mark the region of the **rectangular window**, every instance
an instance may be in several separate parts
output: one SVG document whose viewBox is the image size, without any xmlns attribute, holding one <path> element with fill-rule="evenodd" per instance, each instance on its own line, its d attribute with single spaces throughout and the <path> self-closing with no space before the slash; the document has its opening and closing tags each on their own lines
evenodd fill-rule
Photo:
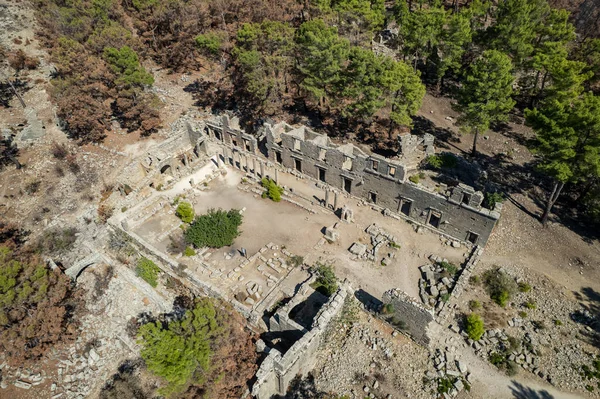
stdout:
<svg viewBox="0 0 600 399">
<path fill-rule="evenodd" d="M 232 135 L 232 145 L 235 147 L 237 147 L 237 141 Z"/>
<path fill-rule="evenodd" d="M 352 180 L 351 180 L 347 178 L 343 177 L 343 186 L 344 190 L 348 193 L 351 193 L 351 190 Z"/>
<path fill-rule="evenodd" d="M 376 171 L 378 170 L 379 163 L 380 162 L 376 160 L 372 160 L 372 166 L 371 164 L 372 169 Z"/>
<path fill-rule="evenodd" d="M 471 194 L 465 193 L 463 193 L 462 202 L 462 204 L 469 205 L 469 203 L 471 199 Z"/>
<path fill-rule="evenodd" d="M 374 203 L 375 205 L 377 202 L 377 193 L 373 192 L 369 192 L 369 198 L 370 202 Z"/>
<path fill-rule="evenodd" d="M 326 182 L 325 177 L 325 173 L 326 173 L 325 169 L 317 167 L 318 171 L 319 180 L 323 182 Z"/>
<path fill-rule="evenodd" d="M 319 160 L 324 161 L 326 157 L 326 149 L 320 148 L 319 151 Z"/>
<path fill-rule="evenodd" d="M 301 160 L 297 159 L 295 159 L 295 168 L 298 172 L 302 172 L 302 164 Z"/>
<path fill-rule="evenodd" d="M 439 212 L 434 211 L 430 211 L 429 220 L 428 219 L 428 224 L 435 228 L 439 228 L 440 222 L 441 222 L 442 214 Z"/>
<path fill-rule="evenodd" d="M 389 166 L 388 169 L 388 174 L 393 177 L 395 176 L 396 172 L 396 168 L 391 166 Z"/>
<path fill-rule="evenodd" d="M 342 169 L 348 170 L 352 170 L 352 166 L 353 162 L 351 157 L 346 156 L 342 166 Z"/>
<path fill-rule="evenodd" d="M 479 236 L 478 234 L 472 232 L 468 232 L 467 237 L 467 241 L 471 242 L 472 244 L 476 244 L 478 240 Z"/>
<path fill-rule="evenodd" d="M 279 151 L 275 151 L 276 158 L 276 162 L 279 164 L 282 164 L 282 153 Z"/>
<path fill-rule="evenodd" d="M 301 145 L 300 140 L 295 138 L 294 141 L 294 150 L 299 151 L 301 151 Z"/>
<path fill-rule="evenodd" d="M 404 214 L 406 216 L 410 216 L 410 213 L 412 205 L 412 201 L 406 199 L 402 199 L 400 200 L 399 209 L 400 213 Z"/>
<path fill-rule="evenodd" d="M 249 140 L 244 140 L 245 146 L 246 151 L 251 151 L 251 147 L 250 142 Z"/>
</svg>

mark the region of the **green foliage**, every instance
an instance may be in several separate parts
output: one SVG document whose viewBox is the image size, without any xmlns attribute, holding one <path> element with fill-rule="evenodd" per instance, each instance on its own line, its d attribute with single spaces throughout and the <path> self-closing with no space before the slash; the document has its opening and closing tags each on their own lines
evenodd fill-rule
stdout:
<svg viewBox="0 0 600 399">
<path fill-rule="evenodd" d="M 160 269 L 154 262 L 147 258 L 141 257 L 138 261 L 136 267 L 136 274 L 145 281 L 153 287 L 157 287 L 158 283 L 158 276 L 160 272 Z"/>
<path fill-rule="evenodd" d="M 512 65 L 510 58 L 501 52 L 493 50 L 487 50 L 476 60 L 472 63 L 465 76 L 459 94 L 457 108 L 461 113 L 460 121 L 464 129 L 468 132 L 475 133 L 473 152 L 476 153 L 476 143 L 477 135 L 488 130 L 491 124 L 506 121 L 508 113 L 516 103 L 511 99 L 513 82 Z"/>
<path fill-rule="evenodd" d="M 46 266 L 24 263 L 15 258 L 13 251 L 6 247 L 0 245 L 0 312 L 4 313 L 10 309 L 18 305 L 25 306 L 30 305 L 34 305 L 43 300 L 47 294 L 50 283 L 50 277 Z M 2 317 L 7 321 L 6 314 Z"/>
<path fill-rule="evenodd" d="M 70 227 L 65 228 L 53 228 L 45 231 L 39 241 L 38 246 L 40 251 L 49 255 L 60 255 L 64 254 L 72 248 L 76 240 L 77 229 Z"/>
<path fill-rule="evenodd" d="M 190 257 L 196 255 L 196 254 L 195 250 L 191 247 L 188 246 L 184 251 L 184 256 Z"/>
<path fill-rule="evenodd" d="M 347 40 L 338 36 L 337 29 L 326 25 L 323 20 L 313 19 L 302 24 L 299 28 L 296 35 L 297 51 L 297 67 L 301 77 L 301 88 L 322 105 L 335 94 L 336 87 L 340 80 L 344 62 L 348 59 L 350 46 Z"/>
<path fill-rule="evenodd" d="M 274 180 L 265 177 L 261 181 L 261 185 L 267 190 L 263 194 L 263 198 L 269 197 L 272 201 L 277 202 L 281 202 L 281 196 L 283 193 L 283 188 L 277 185 Z"/>
<path fill-rule="evenodd" d="M 524 282 L 519 282 L 518 285 L 518 290 L 523 293 L 530 292 L 532 287 L 528 283 Z"/>
<path fill-rule="evenodd" d="M 519 317 L 524 318 L 526 318 L 528 316 L 527 312 L 523 311 L 519 311 L 518 313 Z"/>
<path fill-rule="evenodd" d="M 445 293 L 440 296 L 440 300 L 443 302 L 448 302 L 450 298 L 450 294 L 449 293 Z"/>
<path fill-rule="evenodd" d="M 481 308 L 481 304 L 479 301 L 475 300 L 470 300 L 469 303 L 469 308 L 473 311 L 474 311 Z"/>
<path fill-rule="evenodd" d="M 223 45 L 223 36 L 220 34 L 212 32 L 208 33 L 202 34 L 196 36 L 195 41 L 196 45 L 203 51 L 209 54 L 218 55 Z"/>
<path fill-rule="evenodd" d="M 316 290 L 327 296 L 330 296 L 337 291 L 338 287 L 337 280 L 332 266 L 327 265 L 323 264 L 317 262 L 315 266 L 312 267 L 312 271 L 316 274 L 317 277 L 315 282 L 313 283 L 312 288 Z"/>
<path fill-rule="evenodd" d="M 444 261 L 443 261 L 436 263 L 440 266 L 449 274 L 452 276 L 457 275 L 455 274 L 459 271 L 458 270 L 457 266 L 451 263 Z"/>
<path fill-rule="evenodd" d="M 382 308 L 382 313 L 385 314 L 390 314 L 394 313 L 394 308 L 393 304 L 389 303 L 385 304 L 384 304 Z"/>
<path fill-rule="evenodd" d="M 303 265 L 304 259 L 302 256 L 294 255 L 288 258 L 288 262 L 294 267 L 299 267 Z"/>
<path fill-rule="evenodd" d="M 115 83 L 128 87 L 138 87 L 149 86 L 154 83 L 154 79 L 152 75 L 146 71 L 140 63 L 137 53 L 128 46 L 124 46 L 119 49 L 112 47 L 106 47 L 104 50 L 104 58 L 111 67 L 113 71 L 118 77 Z"/>
<path fill-rule="evenodd" d="M 189 202 L 182 201 L 181 203 L 180 201 L 176 210 L 176 215 L 185 223 L 191 223 L 193 220 L 195 214 L 194 210 L 192 206 Z"/>
<path fill-rule="evenodd" d="M 471 275 L 469 278 L 469 283 L 472 285 L 478 285 L 480 282 L 480 277 L 476 275 Z"/>
<path fill-rule="evenodd" d="M 498 269 L 493 269 L 485 272 L 483 277 L 486 288 L 492 300 L 502 307 L 506 306 L 508 302 L 517 290 L 517 285 L 513 278 Z"/>
<path fill-rule="evenodd" d="M 408 180 L 415 184 L 419 184 L 420 179 L 420 175 L 417 174 L 409 176 Z"/>
<path fill-rule="evenodd" d="M 206 297 L 197 302 L 193 309 L 187 311 L 181 320 L 175 320 L 165 324 L 158 321 L 146 324 L 139 329 L 138 342 L 142 346 L 141 355 L 150 371 L 156 375 L 162 377 L 168 385 L 160 390 L 161 394 L 167 395 L 181 392 L 191 383 L 200 384 L 204 382 L 203 377 L 209 372 L 213 350 L 210 343 L 224 330 L 219 324 L 219 318 L 215 306 L 211 300 Z"/>
<path fill-rule="evenodd" d="M 482 336 L 485 332 L 484 323 L 483 319 L 478 314 L 472 313 L 467 316 L 465 323 L 465 330 L 471 340 L 472 339 L 478 341 Z"/>
<path fill-rule="evenodd" d="M 497 203 L 501 203 L 504 199 L 504 195 L 502 193 L 494 192 L 486 192 L 484 195 L 484 206 L 489 209 L 493 210 L 495 207 Z"/>
<path fill-rule="evenodd" d="M 242 222 L 242 216 L 238 210 L 234 209 L 227 211 L 210 209 L 206 215 L 197 216 L 185 232 L 185 237 L 188 242 L 195 245 L 198 248 L 205 247 L 218 248 L 232 245 L 234 240 L 239 234 L 238 229 Z"/>
<path fill-rule="evenodd" d="M 434 169 L 452 169 L 456 167 L 458 163 L 456 156 L 450 153 L 443 153 L 439 155 L 432 155 L 426 158 L 426 162 L 428 166 Z"/>
<path fill-rule="evenodd" d="M 558 319 L 554 319 L 553 321 L 554 325 L 558 326 L 562 326 L 563 325 L 562 321 Z"/>
</svg>

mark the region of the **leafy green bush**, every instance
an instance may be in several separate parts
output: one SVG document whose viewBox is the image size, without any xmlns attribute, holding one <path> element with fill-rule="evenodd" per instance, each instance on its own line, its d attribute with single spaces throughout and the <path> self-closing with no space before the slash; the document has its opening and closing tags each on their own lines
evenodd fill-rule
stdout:
<svg viewBox="0 0 600 399">
<path fill-rule="evenodd" d="M 504 199 L 504 195 L 500 193 L 496 193 L 486 192 L 484 196 L 483 206 L 489 209 L 493 210 L 495 208 L 496 204 L 500 203 L 505 200 Z"/>
<path fill-rule="evenodd" d="M 283 193 L 283 188 L 277 185 L 274 180 L 267 178 L 263 178 L 261 181 L 261 185 L 267 190 L 262 194 L 263 198 L 269 198 L 275 202 L 281 202 L 281 196 Z"/>
<path fill-rule="evenodd" d="M 479 301 L 475 300 L 470 300 L 469 303 L 469 308 L 473 311 L 478 309 L 481 308 L 481 303 Z"/>
<path fill-rule="evenodd" d="M 448 302 L 450 298 L 450 294 L 448 293 L 446 293 L 440 296 L 440 300 L 444 302 Z"/>
<path fill-rule="evenodd" d="M 520 292 L 525 293 L 530 291 L 531 290 L 531 286 L 527 283 L 523 282 L 519 282 L 521 283 L 518 283 L 518 288 Z"/>
<path fill-rule="evenodd" d="M 526 318 L 528 316 L 527 312 L 523 311 L 519 311 L 518 313 L 519 317 L 524 318 Z"/>
<path fill-rule="evenodd" d="M 215 33 L 209 32 L 210 33 L 202 34 L 198 35 L 195 39 L 196 45 L 202 50 L 208 53 L 213 55 L 217 55 L 221 49 L 223 42 L 223 37 Z"/>
<path fill-rule="evenodd" d="M 327 265 L 318 263 L 311 269 L 316 273 L 317 277 L 316 281 L 312 284 L 312 288 L 321 293 L 327 296 L 330 296 L 337 291 L 338 286 L 337 283 L 337 278 L 333 270 L 332 266 Z"/>
<path fill-rule="evenodd" d="M 112 47 L 106 47 L 104 50 L 104 57 L 114 73 L 118 76 L 115 82 L 119 85 L 128 86 L 150 86 L 155 82 L 152 74 L 148 73 L 140 63 L 137 53 L 128 46 L 124 46 L 119 49 Z"/>
<path fill-rule="evenodd" d="M 393 304 L 389 303 L 386 303 L 382 308 L 382 313 L 387 314 L 391 314 L 394 312 L 394 308 Z"/>
<path fill-rule="evenodd" d="M 288 261 L 292 266 L 297 267 L 301 266 L 303 264 L 304 260 L 305 259 L 301 256 L 295 255 L 288 257 Z"/>
<path fill-rule="evenodd" d="M 483 319 L 478 314 L 472 313 L 467 316 L 465 324 L 465 329 L 469 337 L 470 338 L 476 341 L 480 339 L 485 332 L 484 323 Z"/>
<path fill-rule="evenodd" d="M 478 285 L 480 282 L 480 277 L 476 275 L 471 275 L 469 278 L 469 283 L 472 285 Z"/>
<path fill-rule="evenodd" d="M 210 209 L 206 215 L 197 216 L 184 233 L 186 240 L 198 248 L 204 247 L 219 248 L 232 245 L 234 240 L 240 233 L 238 229 L 242 222 L 242 216 L 238 210 L 234 209 L 227 211 Z"/>
<path fill-rule="evenodd" d="M 457 266 L 451 263 L 444 261 L 440 261 L 442 262 L 438 262 L 439 267 L 440 266 L 447 272 L 451 275 L 454 276 L 458 271 L 458 270 Z"/>
<path fill-rule="evenodd" d="M 426 160 L 428 166 L 433 169 L 451 169 L 456 167 L 458 163 L 456 156 L 450 153 L 443 153 L 439 155 L 433 155 L 429 156 Z"/>
<path fill-rule="evenodd" d="M 415 184 L 419 184 L 420 178 L 420 176 L 418 175 L 413 175 L 409 177 L 409 181 L 410 181 Z"/>
<path fill-rule="evenodd" d="M 512 296 L 517 290 L 517 285 L 513 278 L 509 276 L 505 273 L 498 269 L 486 271 L 483 276 L 487 291 L 493 301 L 504 308 Z"/>
<path fill-rule="evenodd" d="M 529 300 L 524 304 L 526 308 L 531 309 L 536 309 L 537 307 L 536 303 L 532 300 Z"/>
<path fill-rule="evenodd" d="M 193 220 L 195 212 L 191 204 L 187 202 L 183 201 L 180 201 L 176 210 L 176 215 L 185 223 L 191 223 Z"/>
<path fill-rule="evenodd" d="M 554 319 L 554 321 L 553 321 L 556 326 L 561 326 L 563 325 L 562 321 L 558 319 Z"/>
<path fill-rule="evenodd" d="M 147 258 L 143 257 L 138 260 L 136 268 L 136 274 L 145 281 L 153 287 L 156 287 L 158 283 L 157 279 L 160 271 L 160 268 L 153 262 Z"/>
<path fill-rule="evenodd" d="M 188 246 L 184 251 L 184 256 L 190 257 L 195 255 L 196 253 L 193 248 Z"/>
</svg>

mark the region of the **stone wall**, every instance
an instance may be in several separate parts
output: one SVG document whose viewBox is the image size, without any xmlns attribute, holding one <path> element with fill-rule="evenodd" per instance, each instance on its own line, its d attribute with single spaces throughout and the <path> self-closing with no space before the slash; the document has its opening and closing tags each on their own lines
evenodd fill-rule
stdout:
<svg viewBox="0 0 600 399">
<path fill-rule="evenodd" d="M 252 395 L 258 399 L 269 399 L 275 394 L 284 395 L 290 383 L 298 374 L 303 375 L 312 370 L 316 361 L 316 355 L 328 325 L 338 314 L 341 310 L 347 295 L 351 287 L 345 281 L 340 287 L 336 293 L 331 296 L 328 302 L 324 304 L 315 318 L 310 330 L 294 343 L 290 349 L 284 354 L 275 349 L 271 349 L 267 357 L 263 362 L 256 374 L 256 381 L 252 388 Z"/>
<path fill-rule="evenodd" d="M 367 200 L 395 215 L 413 221 L 465 243 L 485 245 L 500 215 L 498 211 L 491 211 L 482 207 L 483 194 L 466 185 L 460 184 L 441 193 L 430 191 L 424 187 L 407 181 L 407 170 L 414 168 L 411 159 L 433 153 L 432 137 L 403 139 L 403 151 L 397 160 L 366 152 L 352 144 L 334 145 L 326 135 L 316 133 L 304 126 L 294 127 L 282 122 L 274 125 L 265 124 L 262 136 L 269 161 L 287 170 L 324 183 L 334 192 L 345 192 L 355 197 Z M 242 168 L 242 159 L 260 154 L 256 138 L 241 131 L 236 122 L 225 115 L 214 120 L 206 121 L 204 131 L 211 137 L 232 148 L 231 159 L 238 159 Z"/>
<path fill-rule="evenodd" d="M 398 289 L 393 289 L 385 292 L 382 299 L 385 304 L 391 304 L 393 309 L 391 316 L 404 323 L 405 327 L 403 331 L 412 337 L 415 342 L 424 346 L 428 346 L 430 342 L 430 338 L 428 332 L 430 323 L 434 320 L 434 315 L 432 310 L 420 304 L 417 300 L 412 298 L 402 291 Z"/>
</svg>

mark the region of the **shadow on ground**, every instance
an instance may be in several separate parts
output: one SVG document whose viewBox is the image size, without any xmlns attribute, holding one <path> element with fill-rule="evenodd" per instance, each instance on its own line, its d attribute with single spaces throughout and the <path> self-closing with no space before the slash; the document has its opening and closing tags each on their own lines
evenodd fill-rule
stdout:
<svg viewBox="0 0 600 399">
<path fill-rule="evenodd" d="M 514 386 L 510 386 L 510 389 L 514 398 L 517 399 L 554 399 L 555 397 L 545 390 L 537 390 L 527 387 L 520 383 L 513 380 L 511 381 Z"/>
</svg>

